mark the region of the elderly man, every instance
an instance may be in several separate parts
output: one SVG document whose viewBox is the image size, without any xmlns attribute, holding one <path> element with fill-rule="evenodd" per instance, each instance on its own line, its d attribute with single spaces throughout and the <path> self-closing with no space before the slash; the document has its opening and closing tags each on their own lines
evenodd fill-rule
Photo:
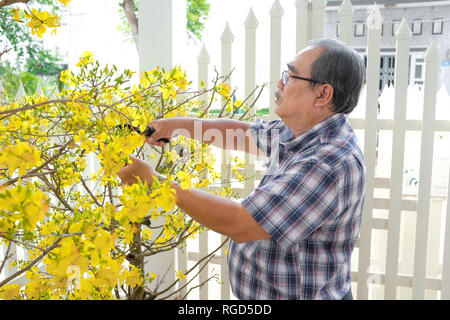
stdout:
<svg viewBox="0 0 450 320">
<path fill-rule="evenodd" d="M 199 138 L 203 142 L 221 147 L 253 153 L 262 153 L 270 158 L 268 172 L 254 191 L 240 203 L 198 190 L 184 190 L 175 184 L 177 205 L 199 223 L 232 239 L 228 254 L 229 276 L 233 293 L 240 299 L 351 299 L 351 255 L 358 237 L 365 194 L 365 161 L 354 133 L 344 114 L 350 113 L 357 104 L 361 88 L 365 80 L 365 69 L 363 61 L 357 53 L 340 42 L 328 39 L 315 39 L 289 63 L 277 85 L 278 89 L 275 94 L 276 114 L 282 119 L 269 122 L 258 120 L 250 124 L 234 120 L 204 120 L 189 118 L 173 118 L 154 121 L 149 125 L 157 131 L 146 142 L 155 145 L 162 145 L 161 138 L 172 138 L 177 129 L 184 129 L 185 135 L 194 137 L 194 126 L 200 124 L 204 132 L 210 129 L 218 130 L 226 140 L 230 135 L 226 132 L 240 130 L 245 133 L 245 143 L 238 143 L 234 135 L 231 142 Z M 134 183 L 137 176 L 150 183 L 158 173 L 144 161 L 133 158 L 133 162 L 118 173 L 124 184 Z"/>
</svg>

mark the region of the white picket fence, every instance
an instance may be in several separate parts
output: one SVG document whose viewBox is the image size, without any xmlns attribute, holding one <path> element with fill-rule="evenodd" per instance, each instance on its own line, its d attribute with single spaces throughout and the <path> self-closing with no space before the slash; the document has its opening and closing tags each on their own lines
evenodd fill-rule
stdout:
<svg viewBox="0 0 450 320">
<path fill-rule="evenodd" d="M 367 81 L 357 107 L 348 117 L 361 143 L 367 161 L 367 174 L 366 197 L 360 236 L 352 258 L 352 288 L 355 299 L 450 299 L 450 218 L 450 190 L 449 186 L 450 148 L 450 99 L 444 89 L 438 91 L 437 84 L 440 61 L 437 48 L 432 42 L 425 55 L 425 81 L 422 90 L 408 85 L 408 67 L 411 33 L 405 21 L 400 26 L 397 34 L 395 78 L 395 87 L 385 88 L 379 98 L 379 80 L 381 28 L 382 19 L 378 8 L 373 6 L 368 16 Z M 191 292 L 187 299 L 233 299 L 229 285 L 225 246 L 184 292 L 201 283 L 214 273 L 219 274 L 219 279 Z M 325 0 L 295 0 L 297 25 L 295 37 L 297 52 L 305 47 L 308 40 L 323 35 Z M 281 26 L 284 13 L 279 1 L 275 0 L 270 12 L 270 59 L 270 97 L 272 97 L 281 72 Z M 210 231 L 201 234 L 197 240 L 188 240 L 187 251 L 176 250 L 173 255 L 175 262 L 174 269 L 186 270 L 219 244 L 225 237 Z M 256 33 L 259 22 L 251 9 L 245 21 L 245 96 L 249 95 L 256 86 Z M 264 170 L 252 155 L 244 155 L 248 164 L 243 173 L 254 178 L 232 188 L 243 198 L 250 193 L 264 174 Z M 221 37 L 221 75 L 227 75 L 235 67 L 232 62 L 233 32 L 227 24 Z M 339 11 L 340 19 L 341 40 L 349 44 L 351 38 L 353 9 L 350 1 L 344 0 Z M 210 59 L 205 44 L 198 57 L 198 85 L 202 80 L 207 84 Z M 231 173 L 227 171 L 226 160 L 234 152 L 216 150 L 217 167 L 225 180 Z M 271 98 L 269 114 L 261 117 L 268 120 L 276 119 Z M 189 278 L 180 282 L 181 287 Z M 232 85 L 232 77 L 227 82 Z"/>
<path fill-rule="evenodd" d="M 367 18 L 368 35 L 367 50 L 367 82 L 361 96 L 359 105 L 348 117 L 357 134 L 365 154 L 368 174 L 365 205 L 359 241 L 352 257 L 352 289 L 356 299 L 450 299 L 450 219 L 445 218 L 450 215 L 449 195 L 450 99 L 444 87 L 438 92 L 437 83 L 440 62 L 438 49 L 432 42 L 425 55 L 425 83 L 423 88 L 408 86 L 410 43 L 411 33 L 406 22 L 402 22 L 397 34 L 395 81 L 395 88 L 386 88 L 379 98 L 380 51 L 382 18 L 378 7 L 373 6 Z M 297 52 L 305 47 L 309 39 L 323 36 L 325 0 L 296 0 L 295 5 L 297 27 L 295 37 Z M 268 120 L 276 119 L 273 110 L 273 95 L 281 70 L 281 26 L 284 13 L 279 1 L 275 0 L 270 11 L 270 36 L 264 37 L 270 41 L 270 75 L 269 114 L 261 117 Z M 251 8 L 245 21 L 245 94 L 249 95 L 255 86 L 256 36 L 258 21 Z M 225 262 L 226 258 L 222 254 L 214 262 L 221 271 L 221 295 L 214 284 L 200 288 L 198 297 L 202 299 L 213 298 L 229 299 L 230 295 Z M 352 18 L 354 10 L 350 1 L 344 0 L 339 10 L 341 40 L 350 44 L 353 29 Z M 232 46 L 234 38 L 228 23 L 221 37 L 222 48 L 221 73 L 225 76 L 232 68 Z M 264 174 L 264 170 L 251 165 L 245 169 L 246 176 L 256 176 L 239 188 L 233 188 L 243 197 L 249 194 Z M 209 237 L 203 234 L 199 241 L 200 245 L 192 243 L 187 258 L 191 263 L 207 252 Z M 209 56 L 204 45 L 198 58 L 199 82 L 207 80 Z M 246 162 L 255 164 L 250 155 L 245 155 Z M 227 152 L 222 150 L 220 159 L 225 160 Z M 209 275 L 205 271 L 203 280 Z"/>
</svg>

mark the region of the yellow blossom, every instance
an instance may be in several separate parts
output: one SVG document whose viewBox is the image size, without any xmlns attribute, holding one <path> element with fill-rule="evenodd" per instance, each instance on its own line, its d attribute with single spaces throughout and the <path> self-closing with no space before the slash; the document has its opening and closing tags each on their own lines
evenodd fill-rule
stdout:
<svg viewBox="0 0 450 320">
<path fill-rule="evenodd" d="M 90 63 L 94 62 L 93 55 L 91 52 L 85 51 L 84 52 L 82 56 L 81 55 L 79 62 L 75 65 L 78 67 L 82 67 Z"/>
<path fill-rule="evenodd" d="M 20 11 L 19 9 L 15 9 L 14 11 L 13 18 L 16 21 L 20 21 L 21 18 Z"/>
<path fill-rule="evenodd" d="M 18 168 L 20 175 L 24 175 L 27 169 L 29 169 L 39 165 L 42 163 L 40 151 L 33 146 L 26 142 L 20 142 L 15 145 L 10 145 L 6 146 L 3 150 L 0 150 L 0 168 L 2 167 L 7 168 L 10 175 Z"/>
<path fill-rule="evenodd" d="M 231 87 L 225 83 L 223 83 L 219 85 L 219 94 L 223 96 L 228 97 L 230 96 L 230 93 Z"/>
<path fill-rule="evenodd" d="M 183 273 L 181 270 L 180 268 L 176 274 L 176 276 L 179 280 L 186 279 L 187 276 L 184 274 Z"/>
<path fill-rule="evenodd" d="M 7 284 L 0 288 L 0 299 L 9 300 L 11 300 L 15 298 L 19 295 L 21 287 L 20 285 L 14 284 Z"/>
</svg>

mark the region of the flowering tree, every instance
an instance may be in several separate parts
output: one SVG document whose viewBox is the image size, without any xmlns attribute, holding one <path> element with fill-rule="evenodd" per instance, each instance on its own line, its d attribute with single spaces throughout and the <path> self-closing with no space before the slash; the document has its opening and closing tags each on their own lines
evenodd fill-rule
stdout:
<svg viewBox="0 0 450 320">
<path fill-rule="evenodd" d="M 178 270 L 175 282 L 162 289 L 158 285 L 151 291 L 150 285 L 161 280 L 162 275 L 143 271 L 145 257 L 184 246 L 187 238 L 195 236 L 204 229 L 175 206 L 175 191 L 169 186 L 176 180 L 184 188 L 206 188 L 213 183 L 223 182 L 219 174 L 213 170 L 214 159 L 209 146 L 185 137 L 174 138 L 164 147 L 151 147 L 145 144 L 145 138 L 141 133 L 152 120 L 196 113 L 198 117 L 206 117 L 212 105 L 219 104 L 218 117 L 247 119 L 250 106 L 239 100 L 232 102 L 230 88 L 224 83 L 225 77 L 216 77 L 210 88 L 195 91 L 190 89 L 185 74 L 178 66 L 167 72 L 159 68 L 141 74 L 139 85 L 128 85 L 133 72 L 126 70 L 120 74 L 114 66 L 102 66 L 86 51 L 77 64 L 78 72 L 67 70 L 61 74 L 61 80 L 68 85 L 57 97 L 29 96 L 20 101 L 4 101 L 0 105 L 0 240 L 6 249 L 0 260 L 0 271 L 13 263 L 17 271 L 8 277 L 0 280 L 0 299 L 143 299 L 168 298 L 179 280 L 189 274 L 195 278 L 194 269 Z M 154 181 L 152 186 L 139 182 L 130 186 L 121 185 L 116 173 L 130 160 L 129 154 L 153 162 L 157 171 L 169 178 L 163 182 Z M 14 261 L 9 260 L 12 244 L 24 248 L 27 258 Z M 222 185 L 214 191 L 228 197 L 234 196 L 229 185 Z M 212 252 L 199 261 L 200 270 L 214 256 Z M 29 281 L 22 286 L 13 282 L 24 275 Z M 234 172 L 242 164 L 230 163 Z"/>
</svg>

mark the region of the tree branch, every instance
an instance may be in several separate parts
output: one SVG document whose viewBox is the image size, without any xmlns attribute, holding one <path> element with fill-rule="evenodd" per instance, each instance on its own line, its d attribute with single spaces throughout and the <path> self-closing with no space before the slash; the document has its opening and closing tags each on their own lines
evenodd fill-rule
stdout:
<svg viewBox="0 0 450 320">
<path fill-rule="evenodd" d="M 30 2 L 32 0 L 0 0 L 0 8 L 4 8 L 3 7 L 18 3 L 24 3 L 26 4 Z"/>
<path fill-rule="evenodd" d="M 29 270 L 41 260 L 51 251 L 57 247 L 59 243 L 63 238 L 64 237 L 61 237 L 56 240 L 51 246 L 44 250 L 44 252 L 38 257 L 25 267 L 19 270 L 13 274 L 2 281 L 0 283 L 0 287 L 4 286 L 6 284 L 12 280 L 16 278 L 25 272 Z"/>
<path fill-rule="evenodd" d="M 11 244 L 13 243 L 9 242 L 8 245 L 7 249 L 4 255 L 4 260 L 3 260 L 1 265 L 0 266 L 0 273 L 1 273 L 6 263 L 9 258 L 9 252 L 11 248 Z"/>
</svg>

